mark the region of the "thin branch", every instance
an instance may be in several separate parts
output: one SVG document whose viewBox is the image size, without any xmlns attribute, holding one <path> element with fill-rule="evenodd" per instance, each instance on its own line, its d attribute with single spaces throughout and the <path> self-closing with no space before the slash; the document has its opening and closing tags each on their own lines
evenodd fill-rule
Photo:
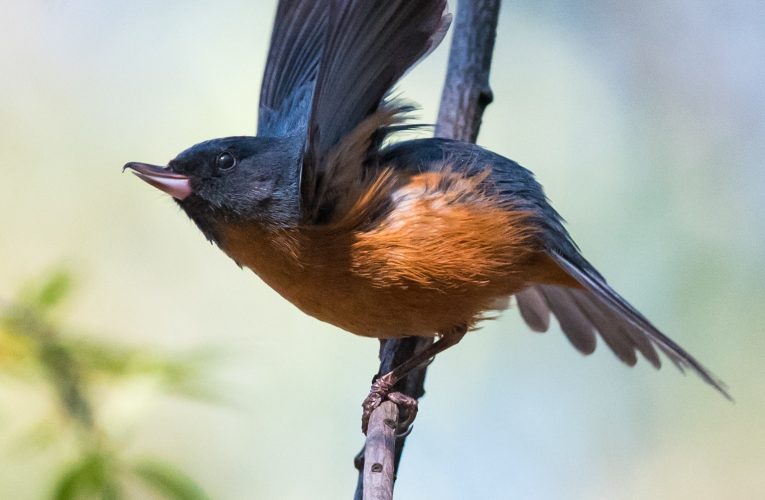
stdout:
<svg viewBox="0 0 765 500">
<path fill-rule="evenodd" d="M 493 96 L 489 83 L 489 75 L 501 0 L 461 0 L 458 5 L 448 66 L 435 135 L 439 137 L 475 143 L 480 128 L 483 111 L 492 102 Z M 385 374 L 413 355 L 431 344 L 432 338 L 409 338 L 381 340 L 379 375 Z M 427 367 L 423 367 L 412 372 L 395 386 L 394 390 L 418 399 L 425 394 L 424 383 Z M 367 499 L 364 478 L 365 450 L 371 445 L 368 433 L 366 445 L 354 461 L 359 473 L 354 500 Z M 395 450 L 385 446 L 388 456 L 377 463 L 388 463 L 392 452 L 394 468 L 389 490 L 391 495 L 406 438 L 404 435 L 396 440 Z M 377 411 L 382 411 L 382 405 L 371 415 L 371 420 L 375 420 Z M 390 497 L 368 497 L 370 498 L 392 498 Z"/>
<path fill-rule="evenodd" d="M 364 482 L 363 500 L 392 500 L 394 477 L 394 459 L 398 410 L 397 405 L 389 401 L 385 401 L 371 414 L 367 435 L 364 458 L 364 468 L 363 472 Z"/>
<path fill-rule="evenodd" d="M 380 362 L 378 376 L 389 372 L 421 350 L 426 348 L 433 342 L 433 338 L 413 337 L 397 339 L 381 339 L 379 356 Z M 394 391 L 398 391 L 417 399 L 421 398 L 424 394 L 424 382 L 426 371 L 426 366 L 414 371 L 394 386 Z M 353 461 L 358 471 L 357 488 L 354 496 L 354 500 L 361 500 L 363 496 L 364 479 L 363 472 L 365 451 L 367 444 L 357 455 Z M 394 478 L 400 462 L 406 437 L 402 436 L 397 438 L 394 453 Z"/>
<path fill-rule="evenodd" d="M 489 84 L 489 76 L 501 0 L 472 0 L 459 2 L 449 60 L 446 80 L 442 96 L 435 136 L 474 143 L 477 138 L 484 110 L 493 101 L 493 94 Z"/>
</svg>

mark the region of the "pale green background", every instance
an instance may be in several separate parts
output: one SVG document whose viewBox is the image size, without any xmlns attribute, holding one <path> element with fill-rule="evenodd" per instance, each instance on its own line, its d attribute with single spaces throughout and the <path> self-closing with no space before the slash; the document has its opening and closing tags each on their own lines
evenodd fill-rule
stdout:
<svg viewBox="0 0 765 500">
<path fill-rule="evenodd" d="M 731 405 L 693 376 L 683 377 L 670 367 L 656 373 L 646 362 L 627 370 L 602 346 L 591 358 L 581 358 L 555 328 L 547 335 L 531 335 L 512 310 L 438 359 L 429 372 L 426 397 L 407 448 L 397 487 L 397 499 L 580 499 L 765 499 L 765 400 L 763 360 L 765 308 L 765 3 L 760 1 L 676 0 L 630 2 L 504 1 L 491 79 L 496 99 L 486 113 L 480 143 L 533 169 L 584 251 L 622 293 L 728 383 L 737 402 Z M 360 445 L 359 406 L 376 366 L 377 342 L 352 336 L 303 315 L 208 243 L 169 198 L 119 170 L 129 160 L 163 163 L 187 146 L 208 138 L 253 133 L 259 85 L 274 8 L 274 1 L 190 1 L 0 0 L 0 293 L 9 294 L 26 279 L 59 262 L 71 262 L 79 272 L 82 289 L 69 310 L 69 321 L 89 331 L 108 332 L 121 341 L 175 350 L 204 345 L 227 353 L 213 376 L 232 405 L 222 406 L 146 396 L 140 384 L 114 394 L 103 411 L 114 435 L 129 435 L 134 453 L 152 452 L 181 465 L 217 499 L 349 499 L 356 479 L 351 460 Z M 40 499 L 61 456 L 16 453 L 11 444 L 13 432 L 39 417 L 39 398 L 4 379 L 0 389 L 0 499 Z M 448 49 L 447 42 L 400 84 L 405 96 L 422 104 L 421 119 L 434 121 Z"/>
</svg>

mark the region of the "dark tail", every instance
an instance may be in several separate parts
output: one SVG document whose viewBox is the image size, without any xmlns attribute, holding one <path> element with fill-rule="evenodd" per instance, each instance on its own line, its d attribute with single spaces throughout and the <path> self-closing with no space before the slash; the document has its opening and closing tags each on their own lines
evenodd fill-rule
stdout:
<svg viewBox="0 0 765 500">
<path fill-rule="evenodd" d="M 537 331 L 547 331 L 550 311 L 557 318 L 564 333 L 575 347 L 584 354 L 591 354 L 595 348 L 597 332 L 618 358 L 632 367 L 637 361 L 637 351 L 655 367 L 659 368 L 661 364 L 657 349 L 665 355 L 682 371 L 690 369 L 732 401 L 724 383 L 716 377 L 692 356 L 660 331 L 615 291 L 605 281 L 594 269 L 590 270 L 555 252 L 549 252 L 549 256 L 570 276 L 580 284 L 582 288 L 574 288 L 558 285 L 538 284 L 525 289 L 516 296 L 522 317 L 531 328 Z"/>
</svg>

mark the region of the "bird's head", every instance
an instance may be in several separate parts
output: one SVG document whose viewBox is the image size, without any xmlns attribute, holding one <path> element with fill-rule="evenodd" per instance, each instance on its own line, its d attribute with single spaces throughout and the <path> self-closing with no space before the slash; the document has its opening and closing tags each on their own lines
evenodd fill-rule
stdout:
<svg viewBox="0 0 765 500">
<path fill-rule="evenodd" d="M 127 163 L 123 169 L 129 169 L 141 179 L 172 196 L 210 240 L 216 240 L 217 226 L 226 223 L 258 223 L 284 226 L 295 223 L 299 216 L 299 165 L 302 143 L 288 138 L 230 137 L 202 142 L 182 152 L 165 167 L 135 162 Z"/>
</svg>

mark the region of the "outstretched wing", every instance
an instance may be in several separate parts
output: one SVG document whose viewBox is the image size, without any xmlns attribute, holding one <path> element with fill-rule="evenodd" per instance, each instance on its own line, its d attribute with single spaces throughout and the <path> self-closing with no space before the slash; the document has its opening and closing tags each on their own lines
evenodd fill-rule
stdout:
<svg viewBox="0 0 765 500">
<path fill-rule="evenodd" d="M 383 98 L 403 75 L 442 40 L 451 18 L 447 11 L 446 0 L 332 0 L 329 14 L 327 39 L 314 92 L 308 128 L 308 140 L 304 160 L 301 184 L 304 212 L 309 220 L 316 221 L 323 209 L 335 201 L 327 199 L 363 175 L 363 161 L 378 130 L 391 124 L 401 110 L 382 105 Z"/>
<path fill-rule="evenodd" d="M 271 39 L 269 52 L 261 89 L 258 123 L 258 136 L 282 136 L 298 133 L 306 127 L 311 107 L 311 101 L 327 34 L 327 21 L 331 2 L 327 0 L 281 0 L 278 6 Z"/>
</svg>

